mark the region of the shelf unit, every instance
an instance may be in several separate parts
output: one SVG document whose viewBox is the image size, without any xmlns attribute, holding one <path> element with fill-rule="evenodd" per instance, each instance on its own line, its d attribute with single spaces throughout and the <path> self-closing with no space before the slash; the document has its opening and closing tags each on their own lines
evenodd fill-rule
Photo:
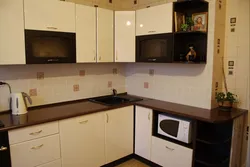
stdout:
<svg viewBox="0 0 250 167">
<path fill-rule="evenodd" d="M 229 167 L 230 157 L 231 148 L 232 134 L 233 122 L 231 121 L 226 122 L 218 124 L 214 124 L 205 122 L 197 121 L 196 145 L 195 150 L 195 167 Z"/>
<path fill-rule="evenodd" d="M 206 64 L 207 60 L 207 41 L 208 35 L 206 30 L 206 32 L 202 31 L 180 31 L 176 32 L 175 27 L 175 12 L 184 14 L 185 15 L 185 19 L 186 21 L 186 17 L 192 17 L 192 14 L 197 13 L 202 13 L 207 12 L 208 14 L 208 2 L 204 1 L 177 1 L 179 2 L 174 2 L 173 19 L 174 49 L 173 62 L 176 63 L 198 64 Z M 193 46 L 195 51 L 196 51 L 197 56 L 196 57 L 192 62 L 188 62 L 186 58 L 187 53 L 189 52 L 189 46 Z"/>
</svg>

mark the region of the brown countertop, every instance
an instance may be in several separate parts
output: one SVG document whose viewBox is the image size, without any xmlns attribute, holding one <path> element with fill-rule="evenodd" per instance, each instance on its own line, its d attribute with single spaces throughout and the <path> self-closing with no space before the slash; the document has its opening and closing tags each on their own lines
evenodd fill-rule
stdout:
<svg viewBox="0 0 250 167">
<path fill-rule="evenodd" d="M 248 112 L 247 110 L 233 108 L 231 112 L 223 111 L 219 110 L 219 108 L 211 109 L 213 110 L 195 107 L 184 105 L 157 100 L 147 100 L 149 101 L 144 101 L 136 102 L 136 106 L 137 105 L 159 111 L 178 116 L 185 117 L 202 121 L 206 122 L 217 123 L 226 121 L 234 119 Z"/>
<path fill-rule="evenodd" d="M 112 106 L 107 106 L 95 103 L 85 100 L 51 105 L 32 108 L 27 114 L 20 116 L 14 116 L 9 112 L 7 112 L 0 114 L 0 119 L 6 127 L 0 128 L 0 132 L 38 124 L 50 122 L 64 119 L 93 113 L 100 112 L 131 105 L 136 105 L 149 108 L 163 112 L 175 115 L 199 120 L 213 123 L 226 121 L 231 120 L 247 112 L 247 110 L 237 109 L 233 109 L 232 112 L 228 112 L 220 111 L 217 109 L 210 110 L 178 104 L 162 101 L 144 98 L 144 100 L 142 101 L 120 105 Z M 130 97 L 130 95 L 126 95 L 124 96 Z"/>
</svg>

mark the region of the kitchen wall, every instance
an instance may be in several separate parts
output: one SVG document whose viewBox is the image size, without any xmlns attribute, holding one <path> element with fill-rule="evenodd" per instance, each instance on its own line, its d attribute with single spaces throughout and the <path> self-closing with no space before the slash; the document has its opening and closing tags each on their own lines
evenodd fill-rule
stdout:
<svg viewBox="0 0 250 167">
<path fill-rule="evenodd" d="M 248 109 L 250 104 L 249 103 L 249 60 L 249 45 L 250 47 L 249 38 L 250 34 L 249 33 L 250 28 L 249 23 L 250 19 L 249 14 L 250 16 L 249 9 L 250 7 L 249 0 L 227 0 L 226 31 L 226 35 L 225 39 L 226 43 L 225 54 L 225 64 L 226 78 L 228 85 L 229 91 L 231 91 L 238 95 L 239 101 L 238 107 Z M 229 61 L 234 62 L 234 66 L 228 66 Z M 236 23 L 231 22 L 235 17 L 236 19 Z M 250 116 L 249 119 L 250 122 Z"/>
<path fill-rule="evenodd" d="M 125 77 L 124 66 L 119 64 L 60 64 L 56 65 L 28 65 L 6 66 L 0 66 L 0 81 L 8 82 L 11 86 L 13 92 L 26 92 L 31 95 L 33 102 L 33 106 L 48 104 L 66 101 L 86 98 L 98 96 L 111 94 L 112 87 L 116 88 L 120 92 L 125 92 Z M 9 103 L 8 101 L 9 95 L 8 86 L 0 86 L 0 112 L 3 111 L 8 110 Z"/>
<path fill-rule="evenodd" d="M 215 20 L 216 2 L 212 0 L 209 4 L 209 11 L 208 44 L 207 65 L 193 64 L 194 65 L 188 64 L 130 64 L 126 66 L 126 78 L 127 92 L 131 94 L 139 95 L 147 97 L 152 98 L 193 106 L 210 109 L 212 105 L 212 101 L 211 97 L 212 91 L 213 66 L 214 54 L 215 24 Z"/>
</svg>

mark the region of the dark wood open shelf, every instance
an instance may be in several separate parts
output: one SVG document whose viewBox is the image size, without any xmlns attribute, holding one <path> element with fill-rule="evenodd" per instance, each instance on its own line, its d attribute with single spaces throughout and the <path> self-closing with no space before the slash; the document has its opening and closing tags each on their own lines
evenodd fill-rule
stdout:
<svg viewBox="0 0 250 167">
<path fill-rule="evenodd" d="M 213 138 L 207 139 L 201 138 L 197 138 L 196 141 L 199 142 L 206 144 L 215 145 L 219 144 L 217 145 L 223 144 L 229 142 L 231 142 L 231 137 L 228 138 L 224 140 L 218 139 L 220 140 L 216 140 Z"/>
<path fill-rule="evenodd" d="M 175 35 L 178 34 L 176 35 L 181 34 L 196 34 L 207 35 L 207 32 L 199 31 L 177 31 L 179 32 L 174 32 Z"/>
<path fill-rule="evenodd" d="M 206 162 L 198 160 L 195 161 L 195 166 L 198 167 L 228 167 L 229 165 L 229 159 L 227 159 L 223 162 L 218 164 L 210 164 Z"/>
<path fill-rule="evenodd" d="M 190 64 L 206 64 L 207 60 L 207 47 L 208 35 L 207 30 L 205 31 L 177 31 L 175 27 L 176 23 L 175 22 L 175 12 L 184 14 L 185 16 L 185 21 L 187 17 L 192 17 L 193 14 L 200 13 L 208 12 L 209 10 L 208 5 L 209 7 L 208 2 L 202 0 L 198 1 L 190 1 L 184 0 L 182 1 L 174 2 L 173 9 L 173 20 L 174 48 L 173 59 L 173 63 Z M 188 62 L 186 56 L 190 50 L 191 45 L 193 47 L 195 52 L 196 52 L 196 56 L 195 60 L 192 61 L 194 62 Z M 207 24 L 206 29 L 208 26 Z"/>
</svg>

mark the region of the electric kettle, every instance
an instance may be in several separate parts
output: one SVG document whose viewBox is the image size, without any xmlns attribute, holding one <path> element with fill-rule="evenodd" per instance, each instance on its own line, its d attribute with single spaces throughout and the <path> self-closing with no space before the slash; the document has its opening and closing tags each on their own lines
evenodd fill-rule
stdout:
<svg viewBox="0 0 250 167">
<path fill-rule="evenodd" d="M 28 96 L 29 95 L 23 92 L 20 93 L 12 93 L 11 96 L 11 100 L 10 98 L 12 113 L 14 115 L 19 115 L 26 114 L 27 112 L 27 103 L 25 99 L 26 97 L 31 105 L 32 103 L 32 102 L 31 98 Z"/>
</svg>

